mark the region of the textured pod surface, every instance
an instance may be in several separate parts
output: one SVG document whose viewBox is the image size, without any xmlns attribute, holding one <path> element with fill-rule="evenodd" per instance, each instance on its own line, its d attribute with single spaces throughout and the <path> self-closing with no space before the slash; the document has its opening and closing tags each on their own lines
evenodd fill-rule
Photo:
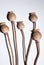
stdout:
<svg viewBox="0 0 44 65">
<path fill-rule="evenodd" d="M 14 21 L 16 18 L 15 12 L 14 14 L 13 11 L 11 11 L 7 13 L 7 19 L 10 21 Z"/>
<path fill-rule="evenodd" d="M 34 30 L 33 37 L 33 39 L 39 41 L 40 40 L 42 36 L 40 32 L 38 30 Z"/>
<path fill-rule="evenodd" d="M 23 21 L 19 21 L 21 22 L 17 22 L 17 28 L 21 30 L 25 27 L 24 26 Z"/>
<path fill-rule="evenodd" d="M 9 29 L 9 27 L 8 26 L 4 24 L 4 25 L 1 26 L 1 31 L 4 33 L 8 33 Z"/>
<path fill-rule="evenodd" d="M 35 12 L 31 12 L 33 13 L 29 13 L 29 20 L 32 22 L 36 22 L 38 18 Z"/>
</svg>

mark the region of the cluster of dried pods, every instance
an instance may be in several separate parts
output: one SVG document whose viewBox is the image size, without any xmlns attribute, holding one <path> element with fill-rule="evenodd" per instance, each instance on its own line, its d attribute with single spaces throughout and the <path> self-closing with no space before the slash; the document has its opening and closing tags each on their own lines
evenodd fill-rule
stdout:
<svg viewBox="0 0 44 65">
<path fill-rule="evenodd" d="M 33 28 L 31 32 L 31 35 L 28 47 L 27 52 L 26 54 L 26 50 L 25 43 L 25 38 L 23 30 L 25 26 L 23 23 L 23 21 L 18 21 L 17 24 L 17 28 L 21 31 L 22 37 L 22 43 L 23 53 L 23 57 L 24 65 L 27 65 L 28 56 L 30 49 L 32 41 L 33 39 L 35 41 L 37 49 L 37 53 L 34 63 L 34 65 L 36 65 L 38 57 L 39 57 L 40 50 L 39 41 L 42 35 L 41 36 L 40 30 L 39 32 L 37 28 L 36 30 L 36 22 L 38 18 L 35 12 L 31 12 L 33 13 L 29 13 L 29 19 L 33 24 Z M 8 32 L 9 31 L 9 27 L 4 23 L 6 22 L 2 22 L 1 24 L 0 22 L 0 32 L 2 32 L 4 34 L 7 48 L 9 56 L 10 61 L 10 65 L 14 65 L 14 56 L 13 51 L 10 40 Z M 13 35 L 13 39 L 14 47 L 15 55 L 15 59 L 16 65 L 20 64 L 18 62 L 18 53 L 17 40 L 16 31 L 14 19 L 15 21 L 16 17 L 15 13 L 12 12 L 14 11 L 11 11 L 7 13 L 7 18 L 11 23 Z M 9 46 L 8 48 L 7 37 L 8 39 L 9 45 L 11 50 L 11 54 L 10 53 Z M 12 58 L 11 60 L 11 55 L 12 53 Z"/>
</svg>

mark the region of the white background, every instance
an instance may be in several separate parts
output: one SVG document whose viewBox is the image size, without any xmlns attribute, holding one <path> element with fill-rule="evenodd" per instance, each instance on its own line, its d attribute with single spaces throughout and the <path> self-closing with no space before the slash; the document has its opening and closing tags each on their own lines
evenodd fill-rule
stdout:
<svg viewBox="0 0 44 65">
<path fill-rule="evenodd" d="M 16 18 L 17 17 L 15 21 L 17 21 L 15 23 L 20 20 L 22 20 L 24 22 L 25 26 L 24 30 L 25 36 L 25 40 L 26 44 L 25 42 L 26 46 L 26 50 L 27 48 L 29 43 L 30 35 L 32 28 L 33 27 L 31 22 L 28 20 L 28 18 L 29 14 L 28 16 L 29 12 L 36 12 L 37 16 L 38 16 L 37 27 L 38 29 L 39 27 L 41 34 L 42 32 L 42 37 L 40 41 L 40 54 L 39 58 L 37 62 L 37 65 L 44 65 L 44 0 L 0 0 L 0 22 L 6 22 L 6 23 L 9 27 L 10 28 L 9 33 L 10 38 L 11 42 L 11 44 L 14 52 L 13 40 L 12 39 L 12 34 L 11 23 L 7 20 L 6 15 L 7 17 L 7 13 L 8 11 L 12 11 L 16 14 Z M 0 35 L 0 65 L 10 65 L 9 60 L 9 58 L 7 50 L 5 41 L 4 36 L 1 32 Z M 16 29 L 17 32 L 17 37 L 18 47 L 19 61 L 19 65 L 23 65 L 23 61 L 22 52 L 22 38 L 20 30 L 17 29 L 17 27 L 16 27 L 17 31 Z M 30 52 L 28 60 L 28 65 L 33 65 L 36 54 L 36 46 L 34 41 L 33 41 Z"/>
</svg>

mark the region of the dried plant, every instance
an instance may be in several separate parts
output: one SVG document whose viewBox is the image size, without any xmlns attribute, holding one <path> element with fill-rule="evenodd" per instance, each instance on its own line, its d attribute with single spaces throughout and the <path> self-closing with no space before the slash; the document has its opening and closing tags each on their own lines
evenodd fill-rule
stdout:
<svg viewBox="0 0 44 65">
<path fill-rule="evenodd" d="M 23 60 L 25 61 L 26 49 L 25 44 L 25 40 L 24 31 L 23 33 L 24 26 L 23 21 L 18 21 L 17 24 L 17 28 L 20 29 L 22 36 L 22 42 L 23 54 Z M 24 62 L 24 64 L 25 64 L 25 63 Z"/>
<path fill-rule="evenodd" d="M 40 32 L 38 30 L 34 30 L 33 36 L 33 40 L 35 40 L 37 50 L 37 54 L 34 62 L 34 65 L 38 64 L 37 63 L 38 58 L 40 53 L 40 49 L 39 40 L 40 40 L 42 36 Z"/>
<path fill-rule="evenodd" d="M 37 63 L 37 61 L 39 57 L 40 51 L 40 47 L 39 42 L 40 44 L 39 40 L 40 40 L 42 36 L 39 30 L 37 29 L 36 28 L 36 22 L 38 19 L 38 18 L 35 12 L 31 12 L 30 14 L 29 12 L 29 19 L 33 24 L 33 28 L 31 32 L 29 43 L 27 50 L 27 54 L 26 51 L 25 42 L 25 38 L 24 31 L 23 31 L 25 24 L 24 26 L 23 21 L 18 21 L 17 23 L 17 27 L 20 31 L 22 35 L 22 45 L 23 53 L 23 57 L 24 65 L 27 65 L 29 52 L 30 52 L 31 45 L 33 40 L 35 41 L 36 46 L 37 50 L 37 54 L 34 61 L 34 65 L 38 64 Z M 16 29 L 14 19 L 15 21 L 16 17 L 15 13 L 12 12 L 14 11 L 11 11 L 7 13 L 7 19 L 11 22 L 12 30 L 13 38 L 14 48 L 15 54 L 15 58 L 14 57 L 12 47 L 10 41 L 9 34 L 8 33 L 9 29 L 7 25 L 5 25 L 5 22 L 0 23 L 0 31 L 4 34 L 7 48 L 8 50 L 10 62 L 10 65 L 14 65 L 14 59 L 15 59 L 16 65 L 20 64 L 19 63 L 18 59 L 19 61 L 18 52 L 17 40 Z M 11 50 L 11 54 L 10 53 L 9 46 L 8 48 L 7 37 L 8 39 L 9 45 Z M 12 53 L 12 61 L 11 59 L 11 55 Z"/>
<path fill-rule="evenodd" d="M 11 11 L 7 13 L 7 19 L 11 22 L 12 26 L 13 38 L 14 45 L 15 55 L 15 59 L 16 65 L 18 65 L 18 53 L 17 42 L 16 30 L 14 20 L 16 19 L 16 15 L 12 12 L 14 11 Z"/>
<path fill-rule="evenodd" d="M 31 12 L 33 13 L 29 13 L 29 19 L 33 24 L 33 30 L 30 32 L 32 32 L 31 35 L 30 40 L 27 51 L 25 64 L 27 65 L 27 62 L 30 49 L 32 42 L 33 39 L 36 43 L 37 53 L 36 59 L 35 57 L 34 65 L 36 65 L 39 55 L 39 49 L 40 51 L 39 46 L 38 40 L 42 37 L 40 36 L 42 36 L 40 32 L 37 30 L 36 29 L 36 22 L 38 18 L 36 14 L 34 13 L 36 12 Z"/>
<path fill-rule="evenodd" d="M 9 29 L 8 26 L 2 23 L 1 23 L 0 27 L 0 31 L 4 34 L 5 37 L 6 45 L 8 52 L 10 61 L 10 65 L 14 65 L 14 59 L 12 47 L 10 41 L 8 33 Z M 10 53 L 9 46 L 8 48 L 7 38 L 8 38 L 9 45 L 11 50 L 11 54 Z M 12 53 L 12 61 L 11 59 L 11 55 Z M 7 36 L 8 37 L 6 37 L 6 36 Z"/>
</svg>

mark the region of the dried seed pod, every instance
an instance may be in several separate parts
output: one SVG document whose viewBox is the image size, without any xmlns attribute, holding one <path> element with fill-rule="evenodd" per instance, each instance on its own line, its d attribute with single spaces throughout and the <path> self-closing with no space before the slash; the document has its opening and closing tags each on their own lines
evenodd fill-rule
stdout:
<svg viewBox="0 0 44 65">
<path fill-rule="evenodd" d="M 15 57 L 15 64 L 18 65 L 18 54 L 17 43 L 17 38 L 16 33 L 16 29 L 14 21 L 16 18 L 15 12 L 14 14 L 13 11 L 11 11 L 7 13 L 7 19 L 11 22 L 12 28 L 12 30 L 13 34 L 12 32 L 13 36 L 13 41 L 14 45 Z"/>
<path fill-rule="evenodd" d="M 1 26 L 5 24 L 5 22 L 0 22 L 0 32 L 1 30 Z"/>
<path fill-rule="evenodd" d="M 34 30 L 33 33 L 33 39 L 39 41 L 40 40 L 42 36 L 40 32 L 38 30 Z"/>
<path fill-rule="evenodd" d="M 14 59 L 12 47 L 10 41 L 8 33 L 9 29 L 9 27 L 4 23 L 6 22 L 1 22 L 0 25 L 0 32 L 2 32 L 4 34 L 5 38 L 6 45 L 8 52 L 10 61 L 10 65 L 14 65 Z M 11 61 L 11 56 L 10 52 L 7 41 L 7 38 L 8 38 L 9 45 L 11 50 L 12 55 L 12 59 Z M 7 37 L 6 37 L 6 36 L 7 36 Z"/>
<path fill-rule="evenodd" d="M 23 55 L 24 65 L 25 63 L 25 58 L 26 52 L 25 41 L 25 36 L 23 30 L 24 26 L 23 21 L 19 21 L 18 23 L 17 21 L 17 28 L 20 29 L 22 36 L 22 43 Z"/>
<path fill-rule="evenodd" d="M 15 12 L 14 14 L 13 11 L 11 11 L 7 13 L 7 19 L 10 21 L 14 21 L 16 18 Z"/>
<path fill-rule="evenodd" d="M 23 21 L 19 21 L 21 22 L 17 22 L 17 28 L 21 30 L 25 27 L 24 26 Z"/>
<path fill-rule="evenodd" d="M 8 33 L 9 29 L 9 27 L 8 26 L 4 24 L 4 25 L 1 26 L 1 29 L 2 33 Z"/>
<path fill-rule="evenodd" d="M 33 13 L 29 13 L 29 20 L 32 22 L 36 22 L 38 18 L 35 12 L 31 12 Z"/>
<path fill-rule="evenodd" d="M 5 24 L 5 22 L 0 22 L 0 26 L 1 25 Z"/>
</svg>

